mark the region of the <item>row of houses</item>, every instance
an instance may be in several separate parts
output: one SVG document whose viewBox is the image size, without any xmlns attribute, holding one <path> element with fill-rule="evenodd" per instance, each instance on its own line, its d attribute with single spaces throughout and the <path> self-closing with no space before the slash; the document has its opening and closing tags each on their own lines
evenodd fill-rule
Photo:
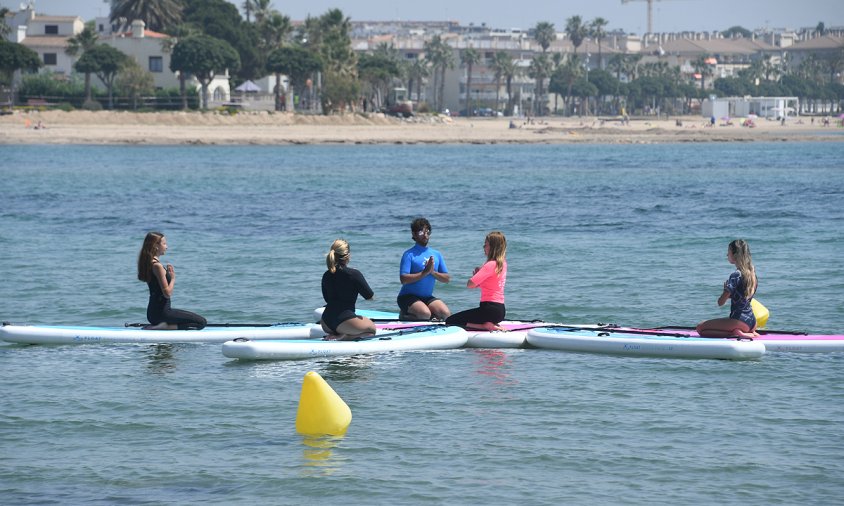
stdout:
<svg viewBox="0 0 844 506">
<path fill-rule="evenodd" d="M 36 52 L 43 63 L 45 70 L 59 77 L 69 77 L 73 72 L 73 66 L 80 56 L 71 56 L 66 53 L 69 39 L 84 31 L 85 23 L 79 16 L 65 16 L 36 14 L 32 3 L 22 5 L 23 9 L 7 17 L 6 23 L 11 29 L 9 40 L 23 45 Z M 99 42 L 112 46 L 134 59 L 138 65 L 152 75 L 154 86 L 160 89 L 179 88 L 179 74 L 170 70 L 170 49 L 172 42 L 169 35 L 147 30 L 144 22 L 140 20 L 133 21 L 128 29 L 113 25 L 105 18 L 96 18 L 95 25 Z M 230 77 L 226 71 L 217 76 L 209 85 L 210 100 L 217 103 L 225 103 L 231 99 Z M 192 85 L 197 89 L 201 88 L 198 81 L 193 80 Z"/>
<path fill-rule="evenodd" d="M 727 38 L 717 32 L 686 32 L 678 34 L 647 34 L 643 37 L 613 31 L 599 41 L 587 38 L 576 50 L 588 69 L 605 68 L 613 55 L 642 55 L 641 63 L 665 62 L 672 67 L 676 66 L 692 80 L 695 76 L 694 61 L 701 55 L 708 55 L 716 78 L 733 76 L 757 60 L 768 59 L 776 66 L 787 58 L 790 65 L 797 65 L 811 55 L 822 56 L 844 50 L 844 30 L 832 29 L 825 35 L 806 36 L 807 31 L 795 32 L 780 30 L 747 38 Z M 528 32 L 514 29 L 504 30 L 475 25 L 463 26 L 455 22 L 365 22 L 352 22 L 353 49 L 359 52 L 371 51 L 384 44 L 393 46 L 404 59 L 411 61 L 425 57 L 424 45 L 438 34 L 454 51 L 455 61 L 459 62 L 459 52 L 470 47 L 481 53 L 481 61 L 473 67 L 470 90 L 465 86 L 469 80 L 465 69 L 458 64 L 446 72 L 443 102 L 445 107 L 454 110 L 464 110 L 468 96 L 474 104 L 483 104 L 499 110 L 506 94 L 496 79 L 492 64 L 495 53 L 505 51 L 522 69 L 527 69 L 533 57 L 542 50 Z M 70 75 L 76 58 L 66 55 L 67 40 L 83 30 L 84 22 L 79 16 L 56 16 L 36 14 L 31 4 L 6 18 L 6 22 L 12 29 L 9 38 L 37 52 L 48 70 L 59 75 Z M 111 45 L 135 59 L 140 66 L 150 72 L 157 88 L 174 88 L 179 86 L 178 74 L 170 71 L 169 36 L 146 29 L 143 21 L 134 21 L 128 31 L 112 25 L 107 18 L 96 18 L 94 23 L 101 42 Z M 223 72 L 209 86 L 211 104 L 217 105 L 239 99 L 237 92 L 234 97 L 229 75 Z M 524 71 L 511 83 L 521 109 L 534 98 L 535 82 Z M 267 100 L 250 101 L 246 106 L 272 108 L 274 102 L 269 98 L 276 84 L 272 75 L 255 82 L 261 91 L 251 96 L 266 96 Z M 547 52 L 568 54 L 576 52 L 572 43 L 563 33 L 559 33 Z M 434 94 L 430 80 L 409 98 L 424 102 Z M 281 84 L 286 92 L 286 78 Z M 712 80 L 703 83 L 711 87 Z"/>
</svg>

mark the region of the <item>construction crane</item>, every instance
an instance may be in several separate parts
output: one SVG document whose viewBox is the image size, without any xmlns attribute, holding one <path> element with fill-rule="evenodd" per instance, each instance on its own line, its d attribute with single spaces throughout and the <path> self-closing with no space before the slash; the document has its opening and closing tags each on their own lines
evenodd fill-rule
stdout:
<svg viewBox="0 0 844 506">
<path fill-rule="evenodd" d="M 660 1 L 658 0 L 621 0 L 621 3 L 624 4 L 634 1 L 647 1 L 647 33 L 653 33 L 653 5 L 654 1 Z"/>
</svg>

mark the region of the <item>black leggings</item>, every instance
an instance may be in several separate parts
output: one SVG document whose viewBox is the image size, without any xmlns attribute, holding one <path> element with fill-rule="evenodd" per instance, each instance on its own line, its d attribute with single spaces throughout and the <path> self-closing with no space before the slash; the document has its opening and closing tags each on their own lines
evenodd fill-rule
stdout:
<svg viewBox="0 0 844 506">
<path fill-rule="evenodd" d="M 198 330 L 203 328 L 207 325 L 207 321 L 204 317 L 186 310 L 172 309 L 170 305 L 170 299 L 164 297 L 163 306 L 160 299 L 154 300 L 151 298 L 148 306 L 147 315 L 148 320 L 153 326 L 163 322 L 170 324 L 176 324 L 179 330 Z"/>
<path fill-rule="evenodd" d="M 488 322 L 497 324 L 504 320 L 506 311 L 504 304 L 493 302 L 481 302 L 479 307 L 459 312 L 448 317 L 445 321 L 446 325 L 453 326 L 466 327 L 468 323 L 481 324 Z"/>
</svg>

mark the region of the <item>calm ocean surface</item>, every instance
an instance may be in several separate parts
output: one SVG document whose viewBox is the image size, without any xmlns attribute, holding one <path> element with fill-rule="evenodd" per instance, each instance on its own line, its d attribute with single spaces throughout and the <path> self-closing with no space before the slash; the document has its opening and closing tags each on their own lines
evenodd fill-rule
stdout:
<svg viewBox="0 0 844 506">
<path fill-rule="evenodd" d="M 147 230 L 165 232 L 178 278 L 173 306 L 197 311 L 213 322 L 306 321 L 322 302 L 319 284 L 328 245 L 339 236 L 351 242 L 353 266 L 365 273 L 377 296 L 361 308 L 395 310 L 400 253 L 411 244 L 408 222 L 422 214 L 433 223 L 431 245 L 443 252 L 454 281 L 435 292 L 456 311 L 477 305 L 478 292 L 465 289 L 465 280 L 482 260 L 484 235 L 500 228 L 509 238 L 508 318 L 682 326 L 728 313 L 714 303 L 732 267 L 725 261 L 727 243 L 738 236 L 749 240 L 760 279 L 758 298 L 771 310 L 769 328 L 844 333 L 844 166 L 841 143 L 784 143 L 647 145 L 185 147 L 0 146 L 0 172 L 4 188 L 0 204 L 0 319 L 17 323 L 120 325 L 144 320 L 148 288 L 135 278 L 137 252 Z M 464 350 L 375 355 L 337 360 L 243 363 L 223 358 L 219 345 L 0 346 L 0 501 L 4 504 L 170 504 L 193 503 L 329 504 L 840 504 L 844 495 L 844 354 L 771 354 L 756 362 L 627 358 L 529 350 Z M 322 375 L 351 407 L 354 419 L 345 438 L 310 441 L 295 433 L 294 424 L 302 378 L 311 369 Z"/>
</svg>

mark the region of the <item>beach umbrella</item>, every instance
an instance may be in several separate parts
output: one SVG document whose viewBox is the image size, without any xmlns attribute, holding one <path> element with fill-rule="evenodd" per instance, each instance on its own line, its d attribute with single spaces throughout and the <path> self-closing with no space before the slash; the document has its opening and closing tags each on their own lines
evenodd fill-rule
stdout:
<svg viewBox="0 0 844 506">
<path fill-rule="evenodd" d="M 248 80 L 236 87 L 236 91 L 250 93 L 250 92 L 255 93 L 261 91 L 260 87 L 250 80 Z"/>
</svg>

